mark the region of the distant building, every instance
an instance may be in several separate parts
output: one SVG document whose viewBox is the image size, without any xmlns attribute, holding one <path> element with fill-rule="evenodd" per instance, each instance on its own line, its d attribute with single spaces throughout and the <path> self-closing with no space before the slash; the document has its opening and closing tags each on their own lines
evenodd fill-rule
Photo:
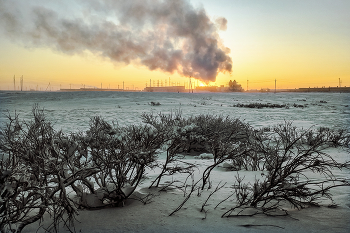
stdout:
<svg viewBox="0 0 350 233">
<path fill-rule="evenodd" d="M 325 87 L 317 88 L 319 87 L 309 88 L 300 88 L 295 91 L 300 92 L 350 92 L 350 87 L 340 87 L 336 86 L 338 87 Z"/>
<path fill-rule="evenodd" d="M 185 87 L 186 86 L 170 86 L 166 87 L 148 87 L 144 88 L 144 91 L 147 92 L 186 92 Z"/>
<path fill-rule="evenodd" d="M 218 92 L 218 87 L 216 86 L 199 86 L 195 88 L 196 92 Z"/>
<path fill-rule="evenodd" d="M 131 92 L 136 90 L 131 90 L 115 89 L 108 89 L 92 88 L 81 88 L 79 89 L 60 89 L 60 91 L 65 92 L 78 92 L 76 91 L 82 92 L 99 91 L 115 91 L 120 92 L 127 91 Z"/>
<path fill-rule="evenodd" d="M 268 88 L 261 88 L 260 92 L 270 92 L 270 89 Z"/>
</svg>

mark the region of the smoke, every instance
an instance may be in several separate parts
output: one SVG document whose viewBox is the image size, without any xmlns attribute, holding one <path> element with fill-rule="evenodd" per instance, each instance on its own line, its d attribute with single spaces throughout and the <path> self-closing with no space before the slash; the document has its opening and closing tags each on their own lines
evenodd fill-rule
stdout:
<svg viewBox="0 0 350 233">
<path fill-rule="evenodd" d="M 14 40 L 19 40 L 27 46 L 44 47 L 49 47 L 68 54 L 80 54 L 87 50 L 103 57 L 107 57 L 113 61 L 128 64 L 132 62 L 147 66 L 151 70 L 159 70 L 171 73 L 177 72 L 184 77 L 192 76 L 205 82 L 214 81 L 219 72 L 232 72 L 232 61 L 229 55 L 230 49 L 223 46 L 218 34 L 218 30 L 226 30 L 227 21 L 224 17 L 212 21 L 203 8 L 195 8 L 185 0 L 101 0 L 69 1 L 62 5 L 62 1 L 42 1 L 0 0 L 0 29 L 8 36 Z"/>
</svg>

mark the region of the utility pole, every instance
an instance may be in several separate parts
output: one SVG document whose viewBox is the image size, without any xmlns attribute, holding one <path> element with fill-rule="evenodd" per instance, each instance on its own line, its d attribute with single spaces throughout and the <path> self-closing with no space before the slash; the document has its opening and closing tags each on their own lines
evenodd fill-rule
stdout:
<svg viewBox="0 0 350 233">
<path fill-rule="evenodd" d="M 23 74 L 22 77 L 20 79 L 20 86 L 22 92 L 23 89 Z"/>
<path fill-rule="evenodd" d="M 275 94 L 276 92 L 276 78 L 275 80 Z"/>
<path fill-rule="evenodd" d="M 339 77 L 339 87 L 341 87 L 341 81 Z"/>
</svg>

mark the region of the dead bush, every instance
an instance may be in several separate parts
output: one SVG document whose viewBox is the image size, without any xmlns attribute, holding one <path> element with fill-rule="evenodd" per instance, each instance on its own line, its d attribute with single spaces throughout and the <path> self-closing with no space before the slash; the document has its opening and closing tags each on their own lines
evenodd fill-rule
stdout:
<svg viewBox="0 0 350 233">
<path fill-rule="evenodd" d="M 236 177 L 236 191 L 237 205 L 222 215 L 225 216 L 232 216 L 232 212 L 238 214 L 245 208 L 254 208 L 260 210 L 256 213 L 270 214 L 278 209 L 283 209 L 284 204 L 288 203 L 293 207 L 299 209 L 309 205 L 318 205 L 320 200 L 324 198 L 332 200 L 330 189 L 340 186 L 350 186 L 349 180 L 343 179 L 339 179 L 333 175 L 334 169 L 345 169 L 349 168 L 349 162 L 337 162 L 325 150 L 336 145 L 345 149 L 349 149 L 349 134 L 344 133 L 340 134 L 338 131 L 320 130 L 313 132 L 309 130 L 299 130 L 288 121 L 283 124 L 279 125 L 274 128 L 272 133 L 259 142 L 259 150 L 264 156 L 265 169 L 263 180 L 257 180 L 252 184 L 245 184 L 241 178 Z M 308 174 L 315 173 L 319 174 L 318 179 L 311 179 Z M 310 143 L 310 135 L 312 132 L 312 143 Z M 285 210 L 283 214 L 288 214 Z M 336 143 L 333 142 L 336 137 Z"/>
</svg>

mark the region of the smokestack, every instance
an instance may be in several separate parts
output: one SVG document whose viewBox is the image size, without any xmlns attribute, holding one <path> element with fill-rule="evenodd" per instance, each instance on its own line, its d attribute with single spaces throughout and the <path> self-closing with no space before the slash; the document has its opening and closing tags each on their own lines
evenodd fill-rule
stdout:
<svg viewBox="0 0 350 233">
<path fill-rule="evenodd" d="M 0 1 L 0 30 L 3 34 L 28 46 L 39 47 L 48 47 L 70 55 L 79 54 L 89 51 L 109 59 L 113 62 L 129 64 L 135 61 L 145 66 L 150 70 L 159 70 L 169 73 L 177 73 L 185 77 L 191 76 L 204 82 L 214 82 L 219 72 L 232 72 L 232 60 L 230 56 L 230 50 L 221 43 L 218 31 L 227 29 L 227 20 L 223 18 L 218 18 L 213 22 L 203 8 L 195 8 L 188 0 L 135 0 L 131 1 L 119 0 L 82 1 L 72 0 L 75 6 L 79 6 L 80 11 L 70 9 L 63 11 L 59 9 L 68 9 L 60 1 L 55 1 L 53 6 L 45 0 L 30 1 L 12 0 L 10 1 Z"/>
</svg>

